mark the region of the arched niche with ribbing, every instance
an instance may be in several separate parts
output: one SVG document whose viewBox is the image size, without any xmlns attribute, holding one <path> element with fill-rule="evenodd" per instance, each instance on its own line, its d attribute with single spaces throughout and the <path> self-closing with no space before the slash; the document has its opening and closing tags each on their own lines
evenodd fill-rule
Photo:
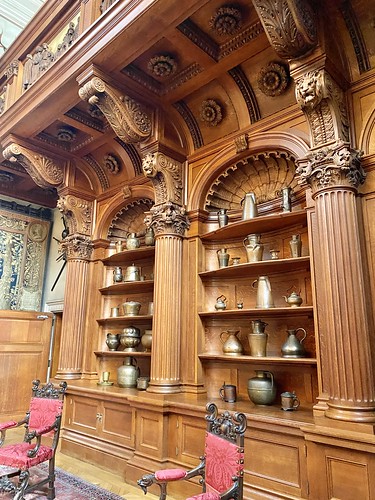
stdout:
<svg viewBox="0 0 375 500">
<path fill-rule="evenodd" d="M 214 211 L 219 208 L 240 209 L 241 194 L 247 190 L 257 192 L 260 204 L 270 202 L 278 190 L 289 185 L 297 192 L 302 189 L 298 185 L 295 177 L 294 164 L 297 159 L 305 156 L 309 149 L 307 144 L 301 139 L 291 134 L 279 132 L 259 133 L 250 136 L 249 141 L 250 147 L 238 154 L 234 143 L 223 149 L 205 165 L 195 179 L 189 197 L 188 209 L 193 210 L 198 208 L 210 211 Z"/>
</svg>

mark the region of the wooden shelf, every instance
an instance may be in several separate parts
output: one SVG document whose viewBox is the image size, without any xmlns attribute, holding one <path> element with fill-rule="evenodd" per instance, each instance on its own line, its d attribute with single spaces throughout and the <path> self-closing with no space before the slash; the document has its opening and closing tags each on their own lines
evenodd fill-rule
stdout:
<svg viewBox="0 0 375 500">
<path fill-rule="evenodd" d="M 264 233 L 276 230 L 280 230 L 297 225 L 307 226 L 307 215 L 305 210 L 299 210 L 299 211 L 274 214 L 265 216 L 261 216 L 248 220 L 231 223 L 223 227 L 201 235 L 201 240 L 205 242 L 215 242 L 234 239 L 243 238 L 247 235 L 253 233 Z"/>
<path fill-rule="evenodd" d="M 138 315 L 136 316 L 125 316 L 113 317 L 97 319 L 96 321 L 97 321 L 99 325 L 116 326 L 120 326 L 126 323 L 126 324 L 133 323 L 142 323 L 146 321 L 152 320 L 153 316 L 151 315 Z"/>
<path fill-rule="evenodd" d="M 204 311 L 198 313 L 201 318 L 221 319 L 235 319 L 239 317 L 257 317 L 261 316 L 263 318 L 267 317 L 290 316 L 313 316 L 313 306 L 301 306 L 299 307 L 279 307 L 264 309 L 233 309 L 221 311 Z"/>
<path fill-rule="evenodd" d="M 94 353 L 97 357 L 102 358 L 106 357 L 115 358 L 122 358 L 131 356 L 133 357 L 144 358 L 142 357 L 147 358 L 151 357 L 151 352 L 149 351 L 137 351 L 133 352 L 117 351 L 94 351 Z"/>
<path fill-rule="evenodd" d="M 112 255 L 101 260 L 106 265 L 116 265 L 120 263 L 132 262 L 138 260 L 154 256 L 155 252 L 155 246 L 147 246 L 132 250 L 126 250 Z"/>
<path fill-rule="evenodd" d="M 153 291 L 154 285 L 154 280 L 145 280 L 143 281 L 123 282 L 110 285 L 106 287 L 100 288 L 99 291 L 102 295 L 112 295 L 128 293 L 140 293 L 149 292 Z"/>
<path fill-rule="evenodd" d="M 303 257 L 282 259 L 268 260 L 250 263 L 244 263 L 221 268 L 209 271 L 200 272 L 199 275 L 202 280 L 206 280 L 216 278 L 221 278 L 225 279 L 232 278 L 242 278 L 248 276 L 252 273 L 252 275 L 259 274 L 265 274 L 269 275 L 284 272 L 289 272 L 305 270 L 310 271 L 310 256 L 305 256 Z"/>
<path fill-rule="evenodd" d="M 231 363 L 242 364 L 250 364 L 285 365 L 311 365 L 315 366 L 317 362 L 316 358 L 286 358 L 273 356 L 261 357 L 255 357 L 247 355 L 235 356 L 216 354 L 204 353 L 197 356 L 203 361 L 213 361 L 218 362 L 218 361 Z"/>
</svg>

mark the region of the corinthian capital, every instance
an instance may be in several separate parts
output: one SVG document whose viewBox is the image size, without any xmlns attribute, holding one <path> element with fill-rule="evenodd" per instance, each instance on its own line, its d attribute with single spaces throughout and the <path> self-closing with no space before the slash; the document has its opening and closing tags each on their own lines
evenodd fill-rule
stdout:
<svg viewBox="0 0 375 500">
<path fill-rule="evenodd" d="M 167 234 L 172 234 L 182 236 L 184 235 L 185 231 L 189 226 L 189 222 L 184 208 L 169 202 L 160 205 L 154 206 L 150 209 L 151 215 L 147 217 L 146 223 L 148 226 L 152 226 L 156 235 Z"/>
<path fill-rule="evenodd" d="M 57 208 L 63 213 L 70 236 L 78 233 L 82 235 L 91 235 L 92 221 L 93 203 L 72 195 L 68 195 L 66 196 L 61 196 L 57 203 Z"/>
<path fill-rule="evenodd" d="M 89 102 L 90 104 L 95 105 L 100 109 L 119 139 L 123 140 L 126 143 L 135 143 L 144 141 L 149 138 L 151 131 L 151 123 L 150 119 L 144 111 L 142 111 L 140 105 L 129 97 L 120 95 L 119 93 L 100 78 L 95 76 L 79 89 L 79 95 L 81 99 Z"/>
<path fill-rule="evenodd" d="M 308 121 L 310 129 L 312 145 L 314 147 L 339 140 L 349 142 L 349 125 L 347 112 L 345 102 L 344 93 L 325 70 L 320 69 L 311 71 L 296 79 L 295 85 L 296 99 Z"/>
<path fill-rule="evenodd" d="M 29 148 L 20 145 L 16 143 L 11 143 L 3 152 L 4 158 L 14 162 L 19 162 L 29 174 L 37 185 L 43 188 L 57 187 L 62 183 L 63 179 L 64 170 L 62 166 L 57 164 L 53 160 L 34 151 Z"/>
<path fill-rule="evenodd" d="M 182 205 L 182 188 L 183 184 L 182 179 L 182 164 L 160 152 L 148 153 L 143 160 L 142 165 L 144 175 L 152 180 L 155 191 L 155 204 L 160 204 L 168 202 L 171 202 L 175 204 Z"/>
<path fill-rule="evenodd" d="M 76 234 L 67 236 L 62 242 L 61 247 L 65 253 L 67 260 L 78 260 L 87 261 L 90 259 L 93 248 L 92 241 L 87 237 L 82 235 Z"/>
<path fill-rule="evenodd" d="M 337 187 L 347 187 L 356 189 L 364 182 L 366 175 L 361 165 L 361 157 L 363 153 L 357 150 L 352 149 L 349 144 L 339 140 L 335 145 L 318 149 L 311 152 L 303 159 L 297 161 L 297 173 L 300 177 L 301 184 L 309 184 L 314 194 L 322 190 Z"/>
</svg>

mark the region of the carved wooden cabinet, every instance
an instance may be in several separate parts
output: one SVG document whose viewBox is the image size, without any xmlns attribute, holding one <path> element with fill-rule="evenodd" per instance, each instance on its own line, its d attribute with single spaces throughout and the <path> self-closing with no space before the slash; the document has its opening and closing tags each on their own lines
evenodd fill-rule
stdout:
<svg viewBox="0 0 375 500">
<path fill-rule="evenodd" d="M 280 405 L 280 393 L 284 391 L 295 391 L 300 399 L 302 407 L 311 408 L 317 394 L 317 367 L 314 327 L 307 218 L 305 210 L 297 210 L 293 212 L 260 216 L 253 219 L 235 222 L 200 236 L 204 247 L 204 268 L 199 274 L 203 289 L 203 297 L 202 306 L 198 313 L 205 335 L 205 349 L 198 355 L 204 367 L 208 397 L 217 397 L 219 387 L 225 382 L 237 385 L 240 397 L 248 400 L 247 389 L 247 380 L 255 375 L 254 370 L 267 370 L 273 373 L 278 392 L 275 405 Z M 287 330 L 301 328 L 306 329 L 307 337 L 303 342 L 307 355 L 302 358 L 288 358 L 282 356 L 281 348 L 287 339 Z M 258 319 L 267 324 L 265 331 L 268 335 L 267 354 L 264 358 L 251 356 L 248 335 L 252 333 L 252 321 Z M 256 304 L 257 291 L 253 284 L 261 276 L 267 276 L 271 285 L 274 308 L 258 308 Z M 260 234 L 264 248 L 263 259 L 258 262 L 247 262 L 244 240 L 250 234 Z M 228 337 L 220 334 L 228 330 L 239 330 L 238 336 L 243 348 L 243 355 L 232 356 L 223 353 L 223 342 Z M 301 257 L 291 257 L 289 242 L 293 234 L 299 234 L 302 241 Z M 290 307 L 285 300 L 292 290 L 299 292 L 303 300 L 302 305 L 298 307 Z M 219 268 L 217 251 L 224 248 L 230 255 L 229 266 Z M 215 310 L 216 299 L 223 295 L 226 300 L 226 310 Z M 272 260 L 270 251 L 275 249 L 279 250 L 279 258 Z M 232 264 L 234 257 L 239 258 L 239 264 Z"/>
</svg>

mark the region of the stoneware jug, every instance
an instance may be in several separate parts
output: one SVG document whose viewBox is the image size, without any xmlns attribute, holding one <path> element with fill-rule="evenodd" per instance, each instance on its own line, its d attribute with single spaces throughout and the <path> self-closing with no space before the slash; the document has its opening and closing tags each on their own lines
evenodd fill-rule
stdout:
<svg viewBox="0 0 375 500">
<path fill-rule="evenodd" d="M 219 266 L 219 268 L 227 267 L 229 262 L 230 255 L 227 252 L 226 248 L 222 248 L 218 250 L 217 249 L 217 254 Z"/>
<path fill-rule="evenodd" d="M 301 256 L 302 248 L 302 244 L 301 239 L 299 234 L 293 234 L 291 239 L 289 242 L 290 249 L 292 258 L 300 257 Z"/>
<path fill-rule="evenodd" d="M 303 328 L 293 329 L 287 330 L 287 339 L 281 348 L 282 356 L 286 358 L 301 358 L 306 357 L 306 351 L 304 345 L 303 347 L 303 342 L 307 335 L 307 331 Z M 300 330 L 304 333 L 301 339 L 298 339 L 297 334 Z"/>
<path fill-rule="evenodd" d="M 223 208 L 219 210 L 217 214 L 218 215 L 218 219 L 219 225 L 220 228 L 225 226 L 228 224 L 228 220 L 227 209 Z"/>
<path fill-rule="evenodd" d="M 135 232 L 129 233 L 126 240 L 126 247 L 128 250 L 132 250 L 136 249 L 140 247 L 140 241 Z"/>
<path fill-rule="evenodd" d="M 148 246 L 153 246 L 155 243 L 154 231 L 152 227 L 148 227 L 145 233 L 145 245 Z"/>
<path fill-rule="evenodd" d="M 122 282 L 123 280 L 123 276 L 122 269 L 120 266 L 116 266 L 113 271 L 113 282 L 115 283 Z"/>
<path fill-rule="evenodd" d="M 125 358 L 124 364 L 120 366 L 117 370 L 117 383 L 119 387 L 128 388 L 137 387 L 137 380 L 140 375 L 140 371 L 137 366 L 137 362 L 135 358 L 130 356 Z"/>
<path fill-rule="evenodd" d="M 258 216 L 258 212 L 257 207 L 255 194 L 253 192 L 245 193 L 245 197 L 241 200 L 242 210 L 243 208 L 242 215 L 242 220 L 246 220 L 254 218 Z"/>
<path fill-rule="evenodd" d="M 260 241 L 261 234 L 249 234 L 243 241 L 247 256 L 247 262 L 257 262 L 262 260 L 263 255 L 264 245 Z"/>
<path fill-rule="evenodd" d="M 255 404 L 260 405 L 271 405 L 275 401 L 276 395 L 276 386 L 274 382 L 274 377 L 272 373 L 268 371 L 260 370 L 255 370 L 256 376 L 248 380 L 247 388 L 248 392 L 249 399 Z"/>
<path fill-rule="evenodd" d="M 274 304 L 270 282 L 268 276 L 261 276 L 252 282 L 252 287 L 257 289 L 256 308 L 262 308 L 266 309 L 275 307 Z"/>
<path fill-rule="evenodd" d="M 240 341 L 237 337 L 240 332 L 239 330 L 227 330 L 220 333 L 220 339 L 223 345 L 222 348 L 224 354 L 232 356 L 238 356 L 243 353 L 243 349 L 242 345 Z"/>
</svg>

